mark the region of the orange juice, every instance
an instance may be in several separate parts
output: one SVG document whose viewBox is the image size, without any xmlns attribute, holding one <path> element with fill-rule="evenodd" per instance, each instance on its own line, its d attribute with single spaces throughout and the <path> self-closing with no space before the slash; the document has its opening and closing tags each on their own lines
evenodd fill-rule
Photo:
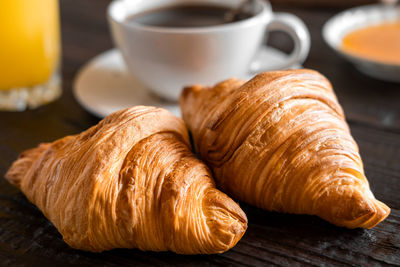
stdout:
<svg viewBox="0 0 400 267">
<path fill-rule="evenodd" d="M 362 28 L 349 33 L 343 38 L 342 49 L 349 53 L 372 60 L 392 64 L 396 64 L 400 65 L 400 19 L 399 21 L 387 22 Z"/>
<path fill-rule="evenodd" d="M 13 88 L 33 86 L 47 82 L 56 70 L 59 64 L 60 50 L 59 13 L 58 0 L 0 0 L 0 91 Z"/>
</svg>

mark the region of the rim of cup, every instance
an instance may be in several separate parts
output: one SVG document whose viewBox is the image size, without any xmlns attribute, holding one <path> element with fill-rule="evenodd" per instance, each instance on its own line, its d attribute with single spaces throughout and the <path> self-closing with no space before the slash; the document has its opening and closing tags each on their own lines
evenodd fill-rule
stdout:
<svg viewBox="0 0 400 267">
<path fill-rule="evenodd" d="M 114 22 L 122 26 L 134 29 L 148 31 L 164 33 L 177 33 L 192 34 L 208 32 L 222 31 L 235 29 L 248 27 L 262 23 L 262 22 L 267 23 L 272 14 L 272 10 L 271 6 L 269 2 L 264 0 L 257 0 L 258 8 L 262 7 L 259 12 L 248 18 L 241 20 L 218 25 L 195 27 L 187 27 L 183 28 L 177 27 L 165 27 L 145 25 L 138 23 L 133 22 L 127 23 L 126 18 L 132 15 L 139 14 L 142 12 L 132 12 L 130 15 L 128 10 L 127 12 L 125 7 L 122 11 L 117 9 L 126 3 L 126 0 L 113 0 L 109 5 L 107 9 L 107 16 L 109 20 Z M 204 2 L 192 2 L 195 4 L 200 4 L 200 3 L 205 5 L 210 3 Z M 170 4 L 168 5 L 159 5 L 162 7 L 174 6 L 174 4 Z M 126 12 L 125 14 L 117 16 L 117 12 Z M 224 4 L 219 4 L 222 6 Z"/>
</svg>

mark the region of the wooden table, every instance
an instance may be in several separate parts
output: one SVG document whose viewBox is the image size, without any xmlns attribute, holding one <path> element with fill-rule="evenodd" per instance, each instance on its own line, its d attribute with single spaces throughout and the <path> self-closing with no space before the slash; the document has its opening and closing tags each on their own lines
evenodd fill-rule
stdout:
<svg viewBox="0 0 400 267">
<path fill-rule="evenodd" d="M 73 264 L 111 266 L 132 264 L 171 265 L 364 265 L 400 265 L 400 84 L 387 83 L 369 78 L 361 74 L 327 47 L 321 36 L 321 27 L 326 20 L 340 10 L 326 9 L 309 9 L 280 7 L 275 9 L 295 13 L 305 21 L 311 32 L 312 44 L 310 56 L 304 65 L 309 68 L 317 69 L 330 79 L 343 106 L 353 134 L 359 145 L 367 174 L 375 196 L 392 208 L 391 216 L 372 230 L 350 230 L 333 226 L 316 217 L 289 215 L 266 212 L 241 203 L 249 218 L 249 228 L 243 239 L 229 252 L 219 255 L 182 256 L 167 252 L 159 253 L 120 249 L 97 254 L 78 251 L 70 248 L 64 243 L 59 233 L 37 208 L 28 202 L 19 190 L 10 185 L 2 178 L 10 165 L 23 150 L 36 146 L 40 142 L 51 141 L 66 135 L 79 133 L 100 120 L 81 108 L 72 95 L 72 83 L 77 71 L 86 61 L 112 46 L 105 16 L 107 0 L 61 0 L 63 47 L 63 96 L 58 101 L 35 110 L 18 113 L 0 112 L 0 265 L 64 266 Z M 274 34 L 271 43 L 289 49 L 286 36 Z"/>
</svg>

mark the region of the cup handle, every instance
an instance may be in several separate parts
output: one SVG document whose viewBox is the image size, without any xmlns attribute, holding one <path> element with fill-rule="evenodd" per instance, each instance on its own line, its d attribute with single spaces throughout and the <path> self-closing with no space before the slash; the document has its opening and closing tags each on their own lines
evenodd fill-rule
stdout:
<svg viewBox="0 0 400 267">
<path fill-rule="evenodd" d="M 267 32 L 272 31 L 282 31 L 287 33 L 294 41 L 294 49 L 288 57 L 287 61 L 281 64 L 275 65 L 277 66 L 272 66 L 266 62 L 256 61 L 251 64 L 250 69 L 251 72 L 256 73 L 268 70 L 275 69 L 286 69 L 292 67 L 296 63 L 303 63 L 307 57 L 310 49 L 310 35 L 308 30 L 306 26 L 302 20 L 296 16 L 288 13 L 276 12 L 273 16 L 267 27 Z"/>
</svg>

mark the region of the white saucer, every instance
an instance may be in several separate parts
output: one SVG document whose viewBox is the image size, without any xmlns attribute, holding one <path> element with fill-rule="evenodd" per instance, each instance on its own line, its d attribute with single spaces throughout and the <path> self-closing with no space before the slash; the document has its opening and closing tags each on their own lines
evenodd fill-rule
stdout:
<svg viewBox="0 0 400 267">
<path fill-rule="evenodd" d="M 115 111 L 137 105 L 146 105 L 162 107 L 170 111 L 180 117 L 180 111 L 178 103 L 170 102 L 164 100 L 152 94 L 138 81 L 129 74 L 122 57 L 120 53 L 117 49 L 112 49 L 104 52 L 91 60 L 81 68 L 74 82 L 74 86 L 73 91 L 76 99 L 85 109 L 99 117 L 104 117 Z M 257 57 L 259 61 L 267 61 L 271 63 L 271 69 L 282 62 L 286 61 L 287 55 L 276 49 L 269 47 L 264 47 Z M 301 68 L 300 64 L 292 67 L 295 68 Z M 249 74 L 246 78 L 250 78 L 254 75 Z"/>
</svg>

